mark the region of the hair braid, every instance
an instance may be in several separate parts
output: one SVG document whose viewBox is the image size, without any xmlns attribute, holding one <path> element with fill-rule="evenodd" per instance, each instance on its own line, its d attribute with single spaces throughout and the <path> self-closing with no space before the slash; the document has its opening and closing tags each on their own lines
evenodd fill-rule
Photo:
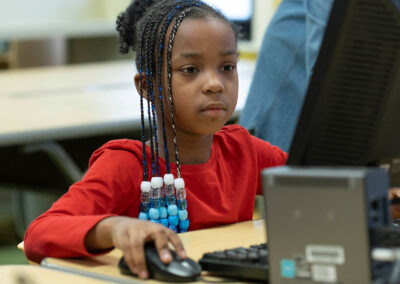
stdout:
<svg viewBox="0 0 400 284">
<path fill-rule="evenodd" d="M 188 8 L 180 12 L 172 28 L 168 42 L 167 49 L 167 79 L 168 97 L 170 105 L 171 124 L 172 124 L 173 135 L 175 151 L 175 157 L 177 168 L 177 174 L 180 179 L 181 176 L 180 165 L 178 148 L 176 136 L 176 131 L 174 113 L 174 107 L 172 91 L 171 85 L 172 77 L 171 68 L 172 70 L 171 57 L 173 44 L 176 33 L 180 25 L 183 20 L 187 15 L 187 13 L 193 8 Z"/>
<path fill-rule="evenodd" d="M 143 41 L 144 27 L 141 32 L 139 43 L 140 48 L 139 55 L 139 79 L 140 99 L 141 121 L 141 140 L 142 144 L 143 164 L 143 180 L 146 181 L 148 180 L 148 172 L 147 159 L 145 143 L 145 130 L 144 117 L 143 96 L 143 89 L 142 82 L 143 78 L 142 74 L 143 70 L 143 49 L 142 47 Z"/>
<path fill-rule="evenodd" d="M 147 23 L 146 24 L 144 28 L 144 37 L 145 71 L 145 79 L 147 99 L 147 105 L 149 128 L 149 133 L 151 153 L 152 169 L 152 175 L 155 176 L 156 174 L 155 155 L 154 150 L 153 135 L 154 135 L 153 131 L 152 112 L 151 110 L 152 106 L 151 101 L 149 97 L 150 91 L 150 87 L 151 59 L 152 58 L 151 54 L 149 59 L 148 47 L 150 35 L 149 31 L 150 27 L 148 26 L 153 25 L 151 21 Z"/>
<path fill-rule="evenodd" d="M 158 31 L 158 24 L 154 21 L 150 21 L 151 25 L 148 31 L 149 35 L 149 40 L 147 48 L 148 57 L 149 61 L 149 79 L 150 83 L 147 92 L 150 96 L 152 119 L 153 132 L 155 148 L 155 159 L 156 159 L 155 163 L 158 177 L 161 175 L 160 171 L 159 160 L 158 137 L 156 118 L 155 109 L 155 102 L 154 91 L 153 80 L 155 71 L 154 54 L 156 37 L 150 36 Z"/>
</svg>

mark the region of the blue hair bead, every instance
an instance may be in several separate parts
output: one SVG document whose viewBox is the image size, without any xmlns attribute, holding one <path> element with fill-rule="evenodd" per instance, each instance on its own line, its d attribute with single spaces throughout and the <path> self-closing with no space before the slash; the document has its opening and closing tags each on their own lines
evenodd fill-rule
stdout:
<svg viewBox="0 0 400 284">
<path fill-rule="evenodd" d="M 179 218 L 182 222 L 182 220 L 186 220 L 188 218 L 188 214 L 187 210 L 179 210 L 178 213 Z"/>
<path fill-rule="evenodd" d="M 166 227 L 170 226 L 169 225 L 168 220 L 167 218 L 163 218 L 161 219 L 160 220 L 160 224 L 161 224 Z"/>
<path fill-rule="evenodd" d="M 168 216 L 167 209 L 165 207 L 161 207 L 160 210 L 159 218 L 162 219 L 168 218 L 166 217 Z"/>
<path fill-rule="evenodd" d="M 179 219 L 177 215 L 171 215 L 173 216 L 169 216 L 168 219 L 169 224 L 172 225 L 177 226 L 179 222 Z"/>
<path fill-rule="evenodd" d="M 175 225 L 171 225 L 171 223 L 168 227 L 169 229 L 175 232 L 177 232 L 177 227 Z"/>
<path fill-rule="evenodd" d="M 154 208 L 150 208 L 149 213 L 150 220 L 151 219 L 158 219 L 160 215 L 160 211 L 158 209 Z"/>
<path fill-rule="evenodd" d="M 181 220 L 179 223 L 179 229 L 182 231 L 187 231 L 189 226 L 189 219 L 185 219 L 187 220 Z"/>
<path fill-rule="evenodd" d="M 143 220 L 148 220 L 149 218 L 148 219 L 148 214 L 143 212 L 140 212 L 138 218 L 138 219 Z"/>
<path fill-rule="evenodd" d="M 160 223 L 161 222 L 157 219 L 150 219 L 150 222 L 156 223 Z"/>
<path fill-rule="evenodd" d="M 179 214 L 178 213 L 178 207 L 175 205 L 169 205 L 167 211 L 168 209 L 168 214 L 172 216 L 175 215 Z"/>
</svg>

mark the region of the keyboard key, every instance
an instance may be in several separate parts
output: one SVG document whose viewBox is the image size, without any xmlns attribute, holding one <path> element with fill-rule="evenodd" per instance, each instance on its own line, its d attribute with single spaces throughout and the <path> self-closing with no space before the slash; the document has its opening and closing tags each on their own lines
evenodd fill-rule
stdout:
<svg viewBox="0 0 400 284">
<path fill-rule="evenodd" d="M 208 271 L 216 275 L 253 280 L 259 280 L 268 281 L 268 255 L 267 244 L 254 245 L 247 248 L 241 247 L 229 249 L 228 250 L 212 252 L 204 254 L 202 258 L 199 262 L 201 265 L 203 270 Z"/>
</svg>

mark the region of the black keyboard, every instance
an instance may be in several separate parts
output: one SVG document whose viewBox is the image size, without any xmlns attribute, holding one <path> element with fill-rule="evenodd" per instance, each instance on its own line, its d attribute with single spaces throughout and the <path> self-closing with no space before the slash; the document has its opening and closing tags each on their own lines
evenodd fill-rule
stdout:
<svg viewBox="0 0 400 284">
<path fill-rule="evenodd" d="M 254 245 L 247 248 L 241 247 L 220 251 L 205 253 L 199 261 L 200 265 L 202 266 L 202 270 L 210 272 L 213 274 L 226 277 L 240 278 L 252 280 L 259 280 L 264 282 L 268 280 L 268 252 L 267 243 L 258 245 Z"/>
</svg>

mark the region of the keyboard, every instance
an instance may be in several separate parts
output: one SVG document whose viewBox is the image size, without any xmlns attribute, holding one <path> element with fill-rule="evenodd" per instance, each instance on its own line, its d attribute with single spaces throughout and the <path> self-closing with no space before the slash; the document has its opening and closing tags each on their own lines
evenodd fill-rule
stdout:
<svg viewBox="0 0 400 284">
<path fill-rule="evenodd" d="M 199 261 L 203 271 L 207 271 L 215 275 L 227 277 L 248 279 L 249 280 L 253 280 L 268 281 L 268 251 L 267 244 L 253 245 L 247 248 L 241 247 L 207 253 L 205 253 Z"/>
</svg>

